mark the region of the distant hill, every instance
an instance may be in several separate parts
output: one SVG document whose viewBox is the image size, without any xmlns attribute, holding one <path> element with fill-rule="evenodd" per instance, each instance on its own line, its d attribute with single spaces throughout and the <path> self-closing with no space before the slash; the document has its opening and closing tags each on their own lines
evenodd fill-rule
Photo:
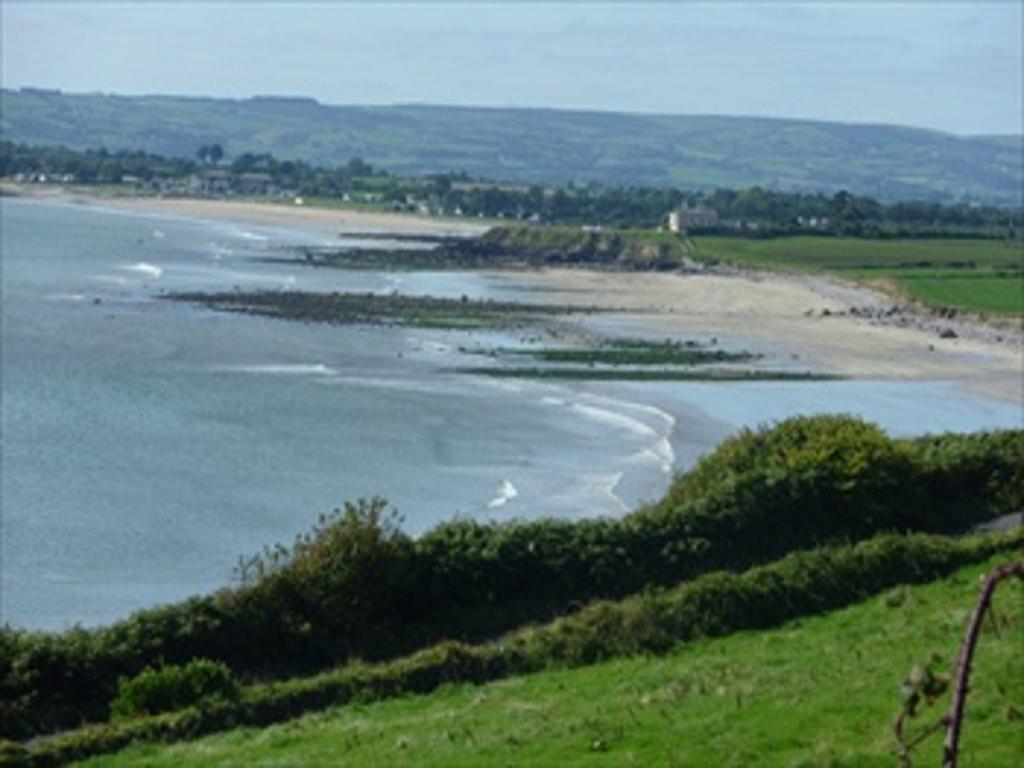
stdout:
<svg viewBox="0 0 1024 768">
<path fill-rule="evenodd" d="M 308 98 L 258 97 L 241 100 L 169 96 L 129 96 L 65 93 L 40 89 L 2 90 L 0 128 L 4 137 L 15 141 L 85 147 L 141 149 L 161 154 L 191 156 L 201 144 L 220 142 L 231 155 L 251 150 L 333 166 L 356 155 L 393 172 L 412 174 L 461 170 L 478 177 L 529 182 L 599 181 L 604 183 L 697 188 L 761 186 L 791 190 L 848 190 L 886 200 L 912 198 L 1019 204 L 1022 175 L 1021 136 L 963 137 L 914 128 L 764 118 L 654 115 L 536 109 L 475 108 L 415 105 L 383 106 L 329 106 Z"/>
</svg>

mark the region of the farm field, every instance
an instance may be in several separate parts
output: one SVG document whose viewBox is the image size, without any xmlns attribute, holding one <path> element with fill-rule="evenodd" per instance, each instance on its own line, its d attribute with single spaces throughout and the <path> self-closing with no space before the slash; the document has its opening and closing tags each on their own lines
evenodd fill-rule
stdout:
<svg viewBox="0 0 1024 768">
<path fill-rule="evenodd" d="M 694 240 L 700 257 L 766 269 L 835 274 L 860 280 L 886 280 L 894 283 L 911 298 L 937 308 L 955 308 L 1000 315 L 1022 315 L 1024 309 L 1024 245 L 1004 241 L 956 239 L 885 240 L 829 237 L 788 237 L 762 240 L 724 237 L 699 237 Z"/>
<path fill-rule="evenodd" d="M 887 766 L 896 765 L 892 725 L 901 705 L 900 684 L 914 666 L 937 653 L 936 674 L 948 674 L 976 595 L 980 576 L 1008 557 L 1003 555 L 926 586 L 896 588 L 855 606 L 818 617 L 790 622 L 778 629 L 690 643 L 664 658 L 632 658 L 569 671 L 553 671 L 481 686 L 450 686 L 431 695 L 335 709 L 262 730 L 243 729 L 175 746 L 143 745 L 85 763 L 93 768 L 131 766 L 226 765 L 496 765 Z M 1024 751 L 1020 728 L 1024 659 L 1017 651 L 1024 626 L 1024 589 L 1019 581 L 1005 583 L 996 596 L 997 631 L 990 622 L 982 634 L 968 702 L 961 763 L 966 766 L 1016 765 Z M 914 754 L 921 765 L 938 762 L 942 736 L 932 736 Z M 949 704 L 947 694 L 912 723 L 910 731 L 935 721 Z"/>
</svg>

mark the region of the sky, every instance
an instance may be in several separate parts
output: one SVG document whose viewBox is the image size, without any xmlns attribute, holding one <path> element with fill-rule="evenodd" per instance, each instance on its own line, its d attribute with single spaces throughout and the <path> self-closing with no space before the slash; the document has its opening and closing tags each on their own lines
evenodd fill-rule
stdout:
<svg viewBox="0 0 1024 768">
<path fill-rule="evenodd" d="M 912 125 L 962 134 L 1022 133 L 1022 9 L 1018 0 L 960 3 L 938 0 L 901 3 L 784 2 L 446 3 L 114 2 L 50 2 L 46 0 L 1 0 L 3 87 L 40 86 L 78 92 L 153 93 L 245 97 L 262 94 L 311 96 L 330 104 L 429 103 L 492 106 L 544 107 L 680 114 L 750 115 Z"/>
</svg>

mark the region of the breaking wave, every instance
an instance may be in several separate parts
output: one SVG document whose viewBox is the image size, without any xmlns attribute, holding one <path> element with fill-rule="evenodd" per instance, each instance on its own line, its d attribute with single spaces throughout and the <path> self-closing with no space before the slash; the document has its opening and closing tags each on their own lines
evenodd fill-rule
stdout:
<svg viewBox="0 0 1024 768">
<path fill-rule="evenodd" d="M 126 271 L 131 272 L 154 279 L 160 278 L 164 271 L 162 267 L 146 262 L 138 262 L 133 264 L 123 265 L 119 268 Z"/>
<path fill-rule="evenodd" d="M 509 480 L 504 479 L 500 487 L 497 496 L 487 504 L 487 509 L 495 509 L 500 508 L 519 495 L 517 489 Z"/>
</svg>

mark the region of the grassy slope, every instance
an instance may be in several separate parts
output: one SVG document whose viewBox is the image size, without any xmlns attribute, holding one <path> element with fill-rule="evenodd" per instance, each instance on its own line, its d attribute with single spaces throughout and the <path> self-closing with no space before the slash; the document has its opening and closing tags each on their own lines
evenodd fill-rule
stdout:
<svg viewBox="0 0 1024 768">
<path fill-rule="evenodd" d="M 93 94 L 42 94 L 3 90 L 2 133 L 14 141 L 145 149 L 163 154 L 192 156 L 199 145 L 217 140 L 232 154 L 263 151 L 323 164 L 343 163 L 357 155 L 393 171 L 416 174 L 464 170 L 475 176 L 522 181 L 599 180 L 603 182 L 709 188 L 760 186 L 834 190 L 841 188 L 885 198 L 962 197 L 1018 203 L 1022 160 L 1013 142 L 957 137 L 932 131 L 899 127 L 733 117 L 648 115 L 532 109 L 494 109 L 403 105 L 384 107 L 327 106 L 310 101 L 235 100 L 157 96 L 128 97 Z"/>
<path fill-rule="evenodd" d="M 900 587 L 859 605 L 819 617 L 791 622 L 779 629 L 692 643 L 661 659 L 635 658 L 569 671 L 554 671 L 479 687 L 453 686 L 431 695 L 337 709 L 259 731 L 246 729 L 169 747 L 144 745 L 86 763 L 91 766 L 268 765 L 596 765 L 777 766 L 798 765 L 893 766 L 891 725 L 900 705 L 899 684 L 914 664 L 936 652 L 943 658 L 936 670 L 949 670 L 983 573 L 1006 555 L 981 566 L 971 566 L 942 581 L 921 587 Z M 1024 658 L 1018 651 L 1024 628 L 1024 588 L 1017 582 L 1004 584 L 995 597 L 1000 633 L 987 629 L 983 635 L 969 699 L 963 766 L 1019 765 L 1024 751 L 1021 728 Z M 933 736 L 917 753 L 920 764 L 936 764 L 942 739 Z M 947 705 L 945 696 L 921 721 L 929 722 Z"/>
<path fill-rule="evenodd" d="M 909 296 L 932 306 L 961 308 L 994 314 L 1024 315 L 1024 246 L 1000 241 L 972 240 L 878 240 L 824 237 L 794 237 L 759 240 L 724 237 L 696 238 L 697 253 L 705 257 L 763 268 L 816 272 L 829 272 L 859 279 L 889 279 L 897 282 Z"/>
</svg>

